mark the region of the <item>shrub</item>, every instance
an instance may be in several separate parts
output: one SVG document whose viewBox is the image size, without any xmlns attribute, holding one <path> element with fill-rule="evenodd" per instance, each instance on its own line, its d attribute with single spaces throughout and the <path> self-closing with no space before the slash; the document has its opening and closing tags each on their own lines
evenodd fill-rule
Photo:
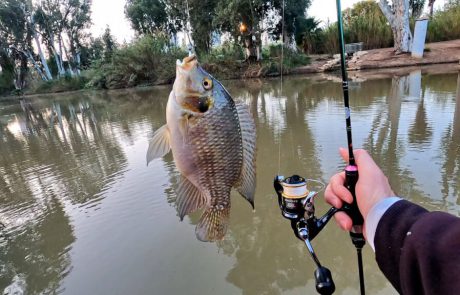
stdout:
<svg viewBox="0 0 460 295">
<path fill-rule="evenodd" d="M 451 40 L 460 38 L 460 1 L 449 1 L 445 6 L 443 10 L 435 12 L 432 19 L 428 22 L 427 42 L 434 42 Z"/>
<path fill-rule="evenodd" d="M 145 36 L 130 44 L 115 50 L 109 62 L 99 61 L 91 68 L 91 80 L 88 86 L 99 88 L 122 88 L 135 86 L 141 84 L 158 84 L 171 82 L 175 76 L 175 64 L 177 59 L 182 59 L 187 53 L 179 48 L 170 46 L 169 41 L 166 37 L 160 36 Z"/>
</svg>

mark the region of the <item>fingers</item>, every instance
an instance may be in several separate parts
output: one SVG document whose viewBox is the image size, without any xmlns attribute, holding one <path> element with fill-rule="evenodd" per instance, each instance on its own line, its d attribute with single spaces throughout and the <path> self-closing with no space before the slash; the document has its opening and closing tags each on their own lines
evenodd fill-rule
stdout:
<svg viewBox="0 0 460 295">
<path fill-rule="evenodd" d="M 368 162 L 369 160 L 372 162 L 374 162 L 366 150 L 362 149 L 354 149 L 353 152 L 353 154 L 358 165 L 359 165 L 359 162 Z M 349 159 L 348 149 L 346 149 L 342 147 L 340 147 L 339 150 L 339 152 L 344 161 L 348 163 Z"/>
<path fill-rule="evenodd" d="M 342 212 L 337 212 L 334 216 L 335 219 L 337 223 L 342 230 L 350 231 L 352 227 L 352 221 L 351 219 L 346 213 Z"/>
<path fill-rule="evenodd" d="M 340 147 L 339 150 L 339 152 L 343 160 L 348 163 L 349 159 L 349 157 L 348 150 L 342 147 Z"/>
<path fill-rule="evenodd" d="M 352 203 L 353 199 L 352 195 L 348 189 L 344 186 L 345 178 L 345 172 L 341 172 L 331 177 L 329 184 L 325 193 L 326 200 L 332 205 L 337 208 L 342 208 L 342 200 L 348 203 Z"/>
</svg>

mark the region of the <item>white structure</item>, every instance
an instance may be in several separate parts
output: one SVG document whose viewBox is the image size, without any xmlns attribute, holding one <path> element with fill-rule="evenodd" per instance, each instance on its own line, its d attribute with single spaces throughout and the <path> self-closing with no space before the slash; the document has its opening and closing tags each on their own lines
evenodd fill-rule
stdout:
<svg viewBox="0 0 460 295">
<path fill-rule="evenodd" d="M 422 58 L 424 53 L 425 41 L 428 23 L 428 18 L 423 18 L 416 20 L 414 32 L 414 35 L 412 47 L 412 57 L 418 58 Z"/>
</svg>

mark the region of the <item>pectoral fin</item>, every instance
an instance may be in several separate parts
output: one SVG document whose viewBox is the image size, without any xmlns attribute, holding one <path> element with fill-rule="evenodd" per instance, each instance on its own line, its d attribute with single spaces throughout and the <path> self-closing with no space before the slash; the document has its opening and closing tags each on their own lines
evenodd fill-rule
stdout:
<svg viewBox="0 0 460 295">
<path fill-rule="evenodd" d="M 206 202 L 206 198 L 197 187 L 196 187 L 187 179 L 183 176 L 181 176 L 176 193 L 177 193 L 177 197 L 176 204 L 180 219 L 182 220 L 184 216 L 197 210 L 203 207 Z"/>
<path fill-rule="evenodd" d="M 167 125 L 164 125 L 158 129 L 154 134 L 152 138 L 149 143 L 149 146 L 146 157 L 147 163 L 148 165 L 153 159 L 161 157 L 167 154 L 170 150 L 170 134 Z"/>
<path fill-rule="evenodd" d="M 255 124 L 247 106 L 241 102 L 235 104 L 238 114 L 242 138 L 243 152 L 243 162 L 240 177 L 236 185 L 237 190 L 252 206 L 254 209 L 254 198 L 256 182 L 255 168 L 256 152 L 256 133 Z"/>
</svg>

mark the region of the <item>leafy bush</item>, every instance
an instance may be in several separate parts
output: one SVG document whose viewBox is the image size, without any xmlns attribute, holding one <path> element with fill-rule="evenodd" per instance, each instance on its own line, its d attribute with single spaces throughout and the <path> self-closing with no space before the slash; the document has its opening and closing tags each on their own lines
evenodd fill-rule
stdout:
<svg viewBox="0 0 460 295">
<path fill-rule="evenodd" d="M 428 22 L 427 42 L 434 42 L 458 39 L 460 38 L 460 1 L 449 1 L 445 6 L 443 10 L 435 12 L 432 19 Z"/>
<path fill-rule="evenodd" d="M 83 89 L 88 81 L 87 77 L 81 76 L 72 77 L 67 75 L 62 78 L 48 81 L 41 81 L 31 87 L 31 89 L 27 92 L 36 93 L 52 93 L 69 91 L 73 91 Z"/>
<path fill-rule="evenodd" d="M 135 86 L 141 84 L 149 84 L 169 83 L 175 78 L 175 64 L 177 59 L 182 59 L 187 53 L 179 48 L 170 46 L 169 41 L 166 37 L 160 36 L 145 36 L 130 44 L 115 50 L 112 55 L 109 63 L 102 60 L 96 63 L 91 69 L 91 80 L 88 84 L 89 87 L 104 88 L 122 88 Z"/>
</svg>

